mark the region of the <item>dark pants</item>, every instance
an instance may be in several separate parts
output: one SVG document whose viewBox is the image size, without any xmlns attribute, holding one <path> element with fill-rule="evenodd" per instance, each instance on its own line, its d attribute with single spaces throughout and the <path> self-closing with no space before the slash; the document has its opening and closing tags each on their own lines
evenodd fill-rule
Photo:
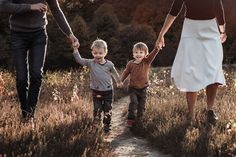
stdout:
<svg viewBox="0 0 236 157">
<path fill-rule="evenodd" d="M 45 30 L 41 30 L 34 32 L 19 32 L 11 31 L 11 39 L 10 39 L 12 55 L 13 55 L 16 72 L 16 84 L 18 95 L 20 101 L 22 113 L 23 117 L 34 116 L 34 112 L 38 99 L 40 91 L 40 88 L 42 80 L 43 68 L 45 59 L 47 43 L 47 35 Z"/>
<path fill-rule="evenodd" d="M 130 100 L 128 116 L 129 121 L 130 120 L 135 120 L 136 116 L 136 110 L 137 112 L 137 118 L 138 118 L 142 117 L 145 110 L 145 106 L 147 97 L 147 87 L 141 89 L 131 88 L 130 86 L 129 90 Z"/>
<path fill-rule="evenodd" d="M 101 121 L 101 117 L 102 111 L 104 114 L 103 121 L 104 125 L 110 125 L 111 121 L 112 111 L 111 113 L 113 98 L 113 91 L 99 91 L 93 90 L 93 95 L 94 111 L 94 120 L 96 120 Z"/>
</svg>

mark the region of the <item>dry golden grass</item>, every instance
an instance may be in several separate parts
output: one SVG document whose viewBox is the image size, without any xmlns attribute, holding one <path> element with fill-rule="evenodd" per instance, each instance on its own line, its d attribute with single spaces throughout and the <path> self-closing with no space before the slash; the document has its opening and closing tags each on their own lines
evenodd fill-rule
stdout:
<svg viewBox="0 0 236 157">
<path fill-rule="evenodd" d="M 46 74 L 43 84 L 39 103 L 36 112 L 36 124 L 33 131 L 29 124 L 20 124 L 20 110 L 16 94 L 14 77 L 10 72 L 2 71 L 0 77 L 0 156 L 83 156 L 100 157 L 113 156 L 109 146 L 103 142 L 103 137 L 101 129 L 93 127 L 92 122 L 92 106 L 88 80 L 87 69 L 81 71 L 55 72 Z M 185 99 L 185 94 L 180 92 L 171 85 L 169 78 L 170 70 L 165 68 L 156 69 L 151 72 L 151 84 L 149 90 L 149 96 L 147 105 L 147 109 L 142 121 L 134 128 L 135 133 L 138 133 L 149 138 L 152 143 L 158 148 L 177 157 L 215 157 L 219 156 L 226 157 L 232 157 L 236 155 L 236 99 L 235 95 L 236 87 L 236 68 L 225 67 L 225 74 L 227 81 L 227 86 L 219 88 L 215 105 L 215 110 L 220 118 L 216 126 L 212 127 L 205 124 L 205 117 L 206 97 L 204 91 L 199 92 L 196 108 L 196 121 L 189 125 L 185 121 L 187 107 Z M 121 90 L 116 90 L 117 98 L 125 94 Z"/>
<path fill-rule="evenodd" d="M 195 120 L 190 126 L 186 120 L 187 106 L 185 98 L 185 94 L 180 92 L 170 84 L 169 76 L 170 74 L 170 69 L 163 68 L 152 71 L 151 78 L 151 83 L 149 91 L 149 95 L 146 112 L 142 121 L 138 123 L 134 130 L 135 133 L 148 137 L 153 144 L 167 153 L 169 153 L 177 157 L 235 157 L 236 155 L 236 81 L 236 68 L 225 67 L 225 74 L 227 81 L 227 86 L 219 88 L 214 108 L 220 119 L 216 126 L 209 126 L 205 121 L 206 96 L 204 91 L 200 91 L 195 109 Z"/>
<path fill-rule="evenodd" d="M 113 156 L 109 147 L 103 143 L 103 136 L 101 128 L 97 128 L 92 125 L 92 104 L 89 95 L 89 84 L 86 78 L 87 76 L 87 70 L 85 69 L 81 71 L 60 72 L 48 73 L 45 76 L 40 98 L 36 111 L 35 126 L 33 130 L 30 123 L 22 124 L 21 119 L 20 110 L 16 94 L 14 78 L 11 73 L 4 71 L 1 75 L 2 79 L 0 78 L 1 83 L 0 108 L 0 156 L 38 156 L 42 157 L 49 156 L 76 156 L 107 157 Z"/>
</svg>

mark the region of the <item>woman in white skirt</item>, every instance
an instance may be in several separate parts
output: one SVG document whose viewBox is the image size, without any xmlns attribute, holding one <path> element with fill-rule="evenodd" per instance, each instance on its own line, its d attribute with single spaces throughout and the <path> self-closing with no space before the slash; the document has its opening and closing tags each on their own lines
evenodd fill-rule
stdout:
<svg viewBox="0 0 236 157">
<path fill-rule="evenodd" d="M 197 97 L 197 92 L 202 89 L 206 88 L 207 102 L 207 119 L 209 123 L 215 123 L 218 118 L 212 108 L 216 95 L 218 85 L 225 85 L 225 80 L 222 68 L 223 54 L 223 50 L 222 45 L 226 40 L 224 9 L 223 10 L 222 0 L 174 0 L 171 8 L 156 42 L 156 47 L 161 50 L 165 45 L 164 37 L 181 10 L 182 7 L 185 6 L 185 18 L 180 41 L 175 59 L 171 71 L 171 77 L 178 90 L 186 92 L 186 96 L 188 107 L 188 119 L 191 120 L 194 116 L 194 107 Z"/>
</svg>

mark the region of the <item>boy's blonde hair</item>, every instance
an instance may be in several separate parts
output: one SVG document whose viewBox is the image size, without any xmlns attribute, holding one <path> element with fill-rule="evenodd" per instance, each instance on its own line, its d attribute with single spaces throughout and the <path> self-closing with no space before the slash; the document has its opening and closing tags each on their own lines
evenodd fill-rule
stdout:
<svg viewBox="0 0 236 157">
<path fill-rule="evenodd" d="M 133 52 L 135 49 L 143 50 L 145 52 L 146 56 L 149 54 L 148 48 L 146 44 L 142 42 L 137 42 L 139 43 L 134 44 L 133 48 Z"/>
<path fill-rule="evenodd" d="M 99 49 L 102 48 L 104 49 L 107 54 L 108 51 L 107 44 L 104 40 L 97 38 L 99 39 L 97 39 L 92 43 L 91 48 L 92 50 L 94 47 Z"/>
</svg>

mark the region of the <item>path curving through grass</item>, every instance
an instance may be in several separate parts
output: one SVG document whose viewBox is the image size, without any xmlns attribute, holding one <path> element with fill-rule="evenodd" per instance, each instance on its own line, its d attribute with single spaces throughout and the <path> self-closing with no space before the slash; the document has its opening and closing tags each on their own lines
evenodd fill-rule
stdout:
<svg viewBox="0 0 236 157">
<path fill-rule="evenodd" d="M 125 124 L 126 120 L 126 112 L 129 100 L 129 97 L 124 97 L 115 102 L 114 102 L 113 106 L 112 125 L 111 133 L 105 137 L 105 141 L 110 142 L 112 148 L 115 155 L 119 157 L 131 157 L 129 156 L 136 157 L 170 157 L 169 155 L 165 155 L 161 153 L 157 150 L 151 146 L 145 138 L 137 137 L 134 136 L 131 131 L 127 128 Z"/>
</svg>

